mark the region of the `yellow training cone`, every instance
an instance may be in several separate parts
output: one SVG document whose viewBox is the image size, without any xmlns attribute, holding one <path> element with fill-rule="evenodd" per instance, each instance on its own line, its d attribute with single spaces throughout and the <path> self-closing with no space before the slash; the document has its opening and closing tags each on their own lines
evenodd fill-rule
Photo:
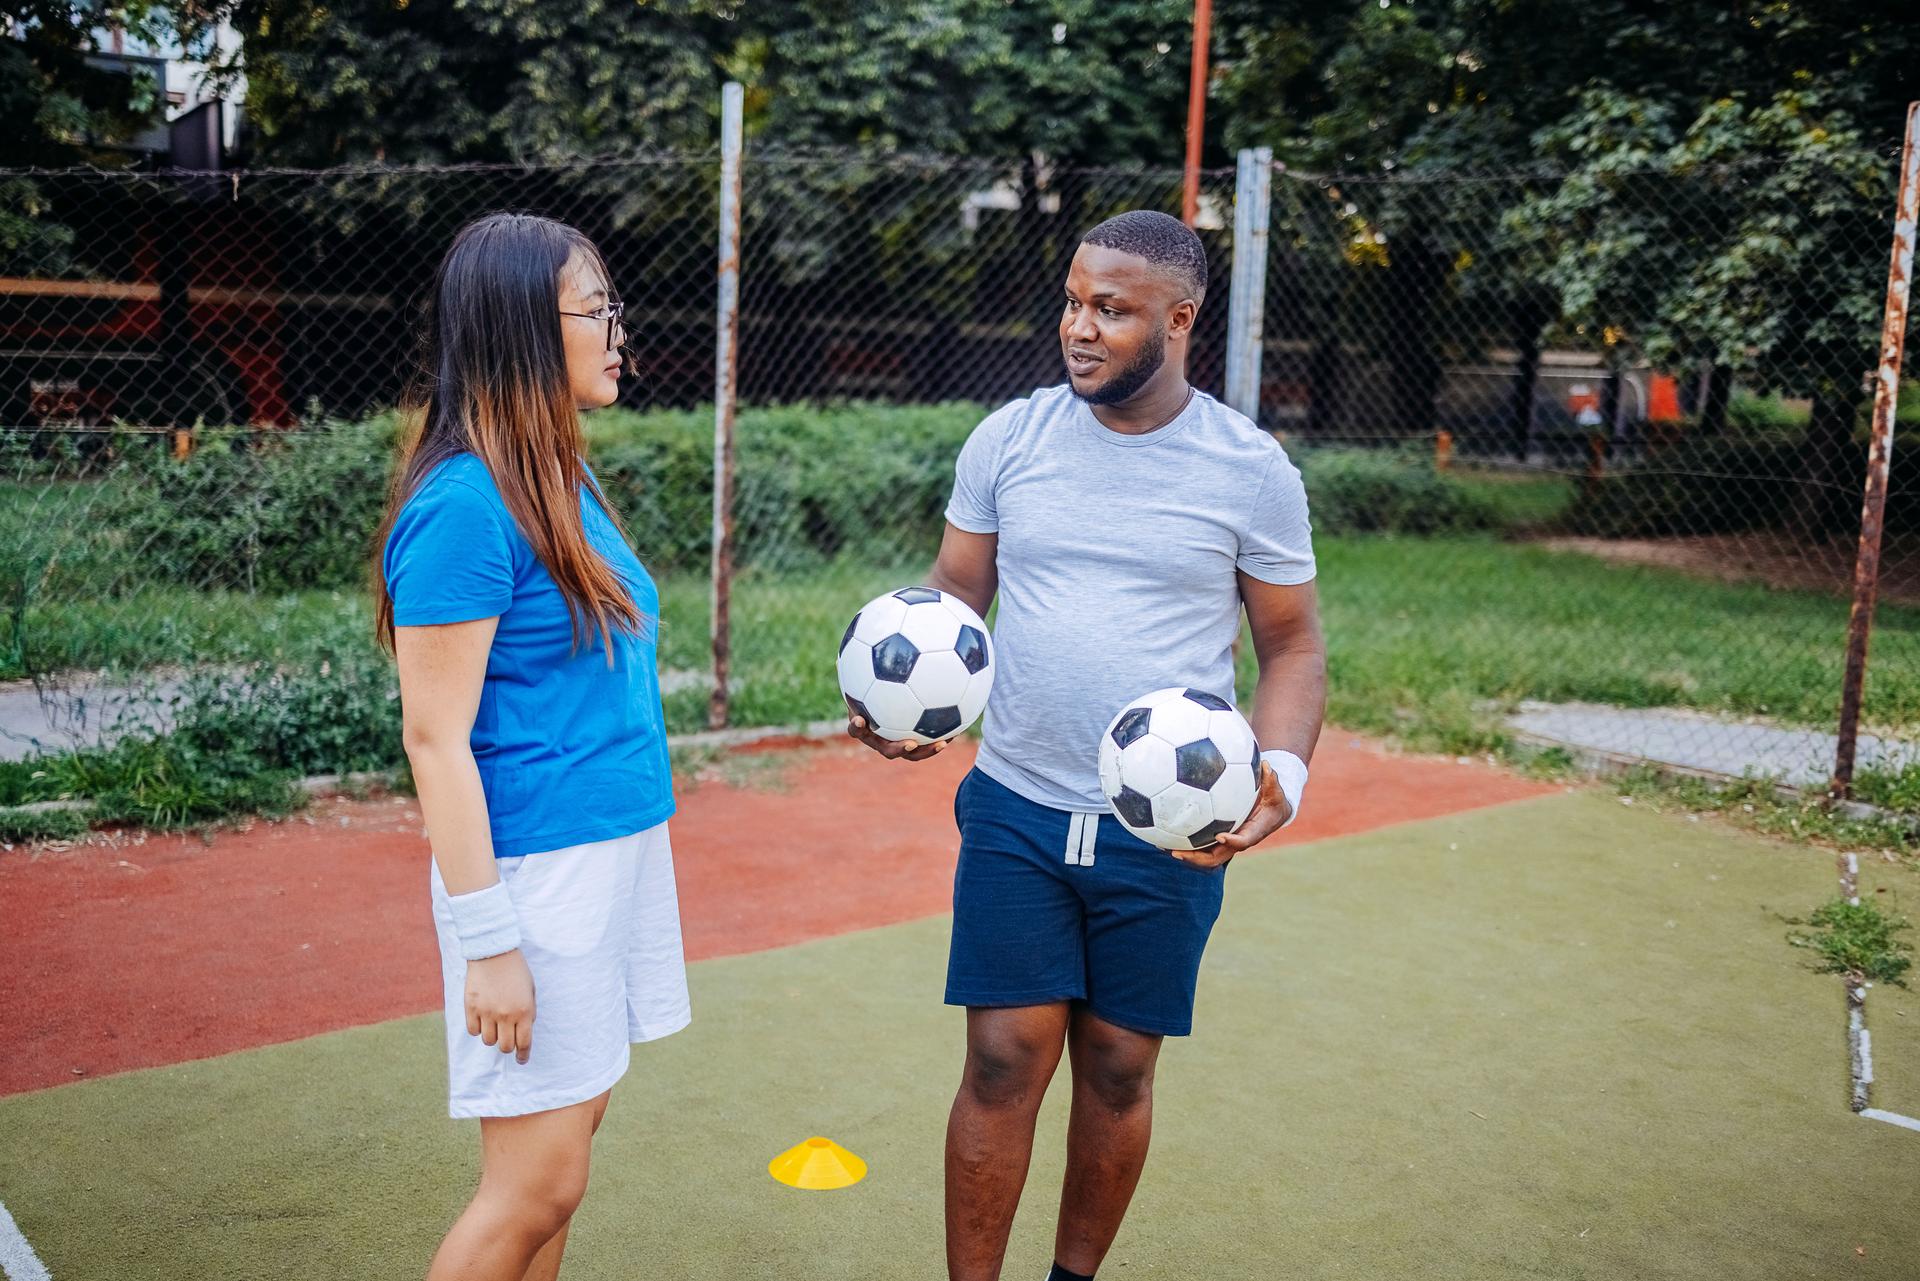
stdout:
<svg viewBox="0 0 1920 1281">
<path fill-rule="evenodd" d="M 814 1137 L 775 1158 L 768 1167 L 773 1178 L 786 1185 L 806 1190 L 833 1190 L 851 1186 L 865 1176 L 867 1168 L 865 1162 L 838 1144 L 822 1137 Z"/>
</svg>

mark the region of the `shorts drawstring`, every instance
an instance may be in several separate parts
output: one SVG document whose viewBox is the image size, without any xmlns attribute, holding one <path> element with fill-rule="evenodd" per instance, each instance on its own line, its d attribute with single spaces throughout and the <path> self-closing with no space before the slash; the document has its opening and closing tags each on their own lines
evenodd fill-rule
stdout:
<svg viewBox="0 0 1920 1281">
<path fill-rule="evenodd" d="M 1070 821 L 1063 859 L 1067 865 L 1090 866 L 1094 864 L 1101 815 L 1076 813 L 1070 815 Z"/>
</svg>

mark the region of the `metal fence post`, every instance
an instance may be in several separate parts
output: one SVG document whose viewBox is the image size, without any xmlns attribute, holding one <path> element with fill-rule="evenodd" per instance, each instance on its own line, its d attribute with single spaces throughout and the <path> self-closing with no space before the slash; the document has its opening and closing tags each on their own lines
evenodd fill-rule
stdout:
<svg viewBox="0 0 1920 1281">
<path fill-rule="evenodd" d="M 1226 399 L 1229 405 L 1258 424 L 1266 267 L 1270 217 L 1270 186 L 1272 155 L 1270 148 L 1241 149 L 1237 163 L 1233 251 L 1229 297 L 1228 353 L 1226 363 Z"/>
<path fill-rule="evenodd" d="M 1854 595 L 1849 625 L 1832 792 L 1842 798 L 1851 794 L 1870 631 L 1878 587 L 1884 512 L 1887 497 L 1917 219 L 1920 207 L 1920 101 L 1908 107 L 1872 421 L 1871 440 L 1856 561 Z"/>
<path fill-rule="evenodd" d="M 726 726 L 729 715 L 730 615 L 733 562 L 733 495 L 735 479 L 735 424 L 737 373 L 743 86 L 729 81 L 722 88 L 721 165 L 717 259 L 717 314 L 712 542 L 712 601 L 711 622 L 713 681 L 707 721 L 713 730 Z"/>
</svg>

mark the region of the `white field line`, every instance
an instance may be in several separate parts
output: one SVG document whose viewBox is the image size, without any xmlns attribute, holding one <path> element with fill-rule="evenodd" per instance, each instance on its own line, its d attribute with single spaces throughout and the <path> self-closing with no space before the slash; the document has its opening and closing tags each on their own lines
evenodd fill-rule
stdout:
<svg viewBox="0 0 1920 1281">
<path fill-rule="evenodd" d="M 1843 976 L 1849 1013 L 1848 1027 L 1851 1087 L 1854 1112 L 1861 1116 L 1920 1132 L 1920 1120 L 1870 1106 L 1870 1089 L 1874 1081 L 1871 1033 L 1867 1025 L 1865 1013 L 1867 985 L 1853 986 L 1847 976 Z M 1838 861 L 1841 895 L 1852 905 L 1858 905 L 1858 858 L 1854 853 L 1844 853 Z"/>
<path fill-rule="evenodd" d="M 5 1205 L 0 1202 L 0 1269 L 10 1281 L 51 1281 L 50 1274 L 21 1232 Z"/>
</svg>

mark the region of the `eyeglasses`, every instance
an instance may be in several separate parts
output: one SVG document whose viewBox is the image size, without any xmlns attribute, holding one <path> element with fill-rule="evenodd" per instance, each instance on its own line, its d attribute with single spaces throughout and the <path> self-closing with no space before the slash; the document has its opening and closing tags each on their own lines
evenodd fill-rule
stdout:
<svg viewBox="0 0 1920 1281">
<path fill-rule="evenodd" d="M 559 315 L 605 321 L 607 326 L 606 349 L 610 351 L 615 350 L 619 345 L 619 339 L 625 338 L 625 327 L 623 323 L 624 303 L 616 301 L 604 305 L 593 312 L 581 313 L 562 311 Z"/>
</svg>

